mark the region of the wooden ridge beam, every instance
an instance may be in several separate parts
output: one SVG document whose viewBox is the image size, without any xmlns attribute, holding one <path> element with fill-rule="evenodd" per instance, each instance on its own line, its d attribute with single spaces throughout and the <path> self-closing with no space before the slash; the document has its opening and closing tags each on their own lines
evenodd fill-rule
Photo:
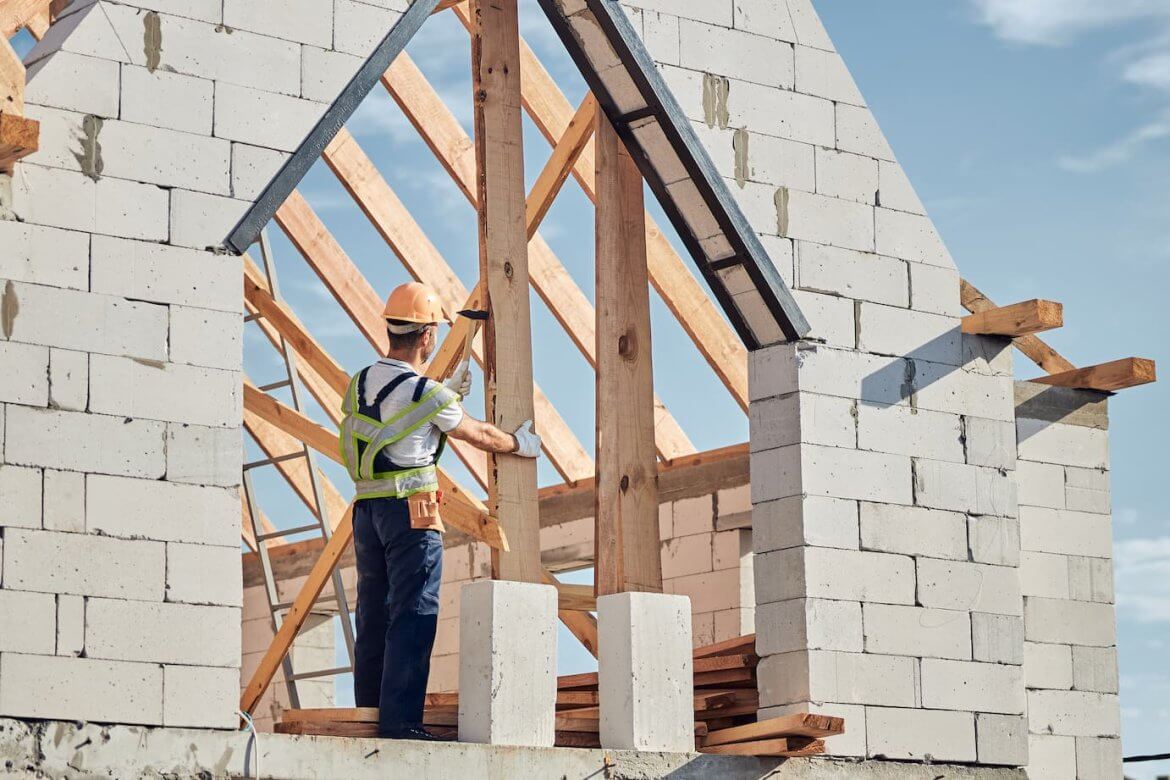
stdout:
<svg viewBox="0 0 1170 780">
<path fill-rule="evenodd" d="M 1074 370 L 1075 366 L 1035 335 L 1029 334 L 1012 339 L 1016 348 L 1048 373 L 1053 374 Z M 960 280 L 960 302 L 969 312 L 979 313 L 998 308 L 996 304 L 973 285 L 965 280 Z"/>
<path fill-rule="evenodd" d="M 745 413 L 749 403 L 747 380 L 747 351 L 653 220 L 647 215 L 648 260 L 650 280 L 662 299 Z M 574 109 L 528 44 L 521 38 L 521 72 L 523 105 L 537 127 L 550 144 L 555 145 L 564 133 L 574 114 Z M 573 174 L 589 198 L 596 202 L 594 149 L 587 143 L 573 168 Z M 466 28 L 471 28 L 471 17 L 466 6 L 454 6 L 454 11 Z"/>
<path fill-rule="evenodd" d="M 1111 362 L 1072 370 L 1037 378 L 1029 381 L 1063 387 L 1112 392 L 1156 381 L 1156 363 L 1152 360 L 1134 357 L 1130 357 Z"/>
<path fill-rule="evenodd" d="M 382 83 L 472 206 L 478 205 L 477 171 L 472 140 L 412 60 L 404 53 L 398 57 L 382 78 Z M 595 318 L 594 307 L 538 232 L 529 241 L 529 269 L 532 286 L 592 368 L 596 369 Z M 694 453 L 696 449 L 663 402 L 655 395 L 656 441 L 659 455 L 665 460 Z"/>
<path fill-rule="evenodd" d="M 961 329 L 964 334 L 1005 336 L 1014 338 L 1063 327 L 1063 307 L 1060 303 L 1039 299 L 1034 299 L 1006 306 L 985 309 L 979 312 L 970 314 L 963 318 Z"/>
<path fill-rule="evenodd" d="M 429 240 L 353 137 L 343 128 L 329 145 L 323 155 L 324 160 L 414 278 L 433 287 L 443 300 L 444 310 L 453 320 L 460 304 L 468 297 L 468 292 L 449 265 Z M 534 385 L 532 404 L 550 461 L 566 480 L 571 481 L 593 474 L 593 461 L 548 398 Z M 475 349 L 473 353 L 483 366 L 483 354 Z"/>
</svg>

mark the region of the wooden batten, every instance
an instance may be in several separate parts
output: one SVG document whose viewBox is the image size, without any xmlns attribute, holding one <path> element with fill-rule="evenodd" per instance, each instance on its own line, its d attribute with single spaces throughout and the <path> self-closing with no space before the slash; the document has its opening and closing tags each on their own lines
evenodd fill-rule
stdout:
<svg viewBox="0 0 1170 780">
<path fill-rule="evenodd" d="M 1156 381 L 1156 365 L 1154 361 L 1142 358 L 1131 357 L 1102 364 L 1067 371 L 1033 379 L 1033 382 L 1063 387 L 1112 392 Z"/>
<path fill-rule="evenodd" d="M 1034 299 L 1002 307 L 990 308 L 964 317 L 962 321 L 962 332 L 966 334 L 1018 337 L 1063 327 L 1063 304 L 1046 300 Z"/>
<path fill-rule="evenodd" d="M 1075 366 L 1033 333 L 1013 338 L 1013 345 L 1022 353 L 1050 374 L 1073 370 Z M 979 313 L 998 308 L 996 304 L 965 279 L 960 281 L 960 302 L 969 312 Z"/>
</svg>

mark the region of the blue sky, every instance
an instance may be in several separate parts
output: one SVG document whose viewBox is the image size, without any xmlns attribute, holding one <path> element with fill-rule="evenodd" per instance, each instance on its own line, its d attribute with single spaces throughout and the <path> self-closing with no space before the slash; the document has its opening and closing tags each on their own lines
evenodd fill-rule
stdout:
<svg viewBox="0 0 1170 780">
<path fill-rule="evenodd" d="M 1085 365 L 1130 355 L 1149 356 L 1170 367 L 1163 299 L 1170 277 L 1170 6 L 1165 0 L 892 0 L 880 3 L 814 0 L 823 20 L 965 276 L 1003 303 L 1041 296 L 1065 303 L 1066 327 L 1045 338 L 1075 363 Z M 1170 538 L 1162 489 L 1170 387 L 1167 383 L 1125 391 L 1111 403 L 1117 582 L 1124 742 L 1126 754 L 1170 751 L 1170 671 Z M 467 284 L 476 277 L 476 237 L 472 210 L 383 90 L 377 89 L 349 125 L 439 250 Z M 701 450 L 747 439 L 746 420 L 655 296 L 653 318 L 658 392 Z M 588 450 L 593 450 L 593 374 L 541 303 L 533 297 L 536 377 Z M 377 289 L 384 292 L 408 277 L 325 167 L 318 164 L 301 189 Z M 369 349 L 277 229 L 272 234 L 285 294 L 312 330 L 346 367 L 354 371 L 370 359 Z M 468 37 L 451 14 L 431 19 L 409 51 L 470 132 Z M 592 296 L 592 212 L 576 183 L 569 181 L 541 231 L 586 294 Z M 585 88 L 531 0 L 522 0 L 524 33 L 575 104 Z M 301 520 L 300 508 L 275 479 L 258 474 L 267 512 L 288 526 Z M 246 363 L 254 381 L 276 379 L 271 351 L 253 332 L 246 341 Z M 548 154 L 548 145 L 528 124 L 526 177 L 533 181 Z M 584 669 L 589 661 L 563 634 L 562 672 Z M 1018 376 L 1034 376 L 1039 369 L 1020 359 Z M 556 481 L 551 467 L 542 465 L 542 482 Z M 1154 764 L 1129 774 L 1153 778 Z M 479 386 L 470 408 L 481 413 Z M 340 472 L 331 470 L 339 487 L 348 484 Z M 470 481 L 452 457 L 452 471 Z"/>
</svg>

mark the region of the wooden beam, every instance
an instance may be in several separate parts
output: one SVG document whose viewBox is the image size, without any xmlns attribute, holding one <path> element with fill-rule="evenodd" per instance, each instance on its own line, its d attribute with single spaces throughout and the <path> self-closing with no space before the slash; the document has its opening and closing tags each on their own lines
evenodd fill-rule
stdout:
<svg viewBox="0 0 1170 780">
<path fill-rule="evenodd" d="M 647 215 L 648 268 L 651 283 L 712 368 L 744 411 L 748 410 L 747 351 L 653 220 Z M 521 71 L 523 104 L 532 120 L 549 143 L 555 145 L 564 133 L 574 114 L 574 109 L 533 51 L 522 38 L 521 45 Z M 596 202 L 594 149 L 587 143 L 573 169 L 573 174 L 589 198 Z M 471 28 L 471 17 L 465 6 L 455 6 L 454 11 L 466 27 Z"/>
<path fill-rule="evenodd" d="M 407 55 L 398 57 L 382 78 L 383 84 L 473 207 L 478 203 L 476 166 L 473 142 L 433 88 Z M 595 315 L 593 306 L 544 239 L 537 232 L 528 243 L 530 281 L 539 296 L 592 367 L 596 368 L 595 343 Z M 695 447 L 661 400 L 656 397 L 656 443 L 660 457 L 665 460 L 695 453 Z"/>
<path fill-rule="evenodd" d="M 599 647 L 597 619 L 589 612 L 558 608 L 558 617 L 566 627 L 594 658 L 598 657 Z M 541 577 L 544 583 L 554 585 L 559 589 L 563 586 L 552 573 L 542 567 Z"/>
<path fill-rule="evenodd" d="M 1063 309 L 1062 304 L 1048 300 L 1034 299 L 1006 306 L 987 309 L 980 312 L 967 315 L 962 321 L 962 332 L 966 334 L 1018 337 L 1053 329 L 1063 327 Z"/>
<path fill-rule="evenodd" d="M 569 175 L 574 164 L 593 134 L 598 107 L 596 99 L 592 93 L 588 93 L 580 105 L 569 125 L 556 144 L 550 157 L 533 186 L 526 203 L 526 231 L 530 241 L 533 237 Z"/>
<path fill-rule="evenodd" d="M 475 141 L 478 176 L 478 219 L 481 277 L 484 281 L 490 317 L 485 327 L 485 392 L 488 421 L 507 431 L 534 417 L 527 236 L 524 231 L 525 206 L 523 149 L 520 92 L 519 34 L 517 0 L 472 0 L 472 59 Z M 493 575 L 501 579 L 542 582 L 536 460 L 493 454 L 489 456 L 489 496 L 514 548 L 509 554 L 493 554 Z"/>
<path fill-rule="evenodd" d="M 442 299 L 445 312 L 453 319 L 458 307 L 468 296 L 468 292 L 450 266 L 429 240 L 353 137 L 343 128 L 326 149 L 322 157 L 414 278 L 433 287 Z M 593 474 L 592 459 L 547 397 L 534 385 L 534 399 L 527 404 L 534 407 L 535 419 L 545 438 L 544 444 L 550 461 L 566 480 L 572 481 Z M 473 354 L 483 365 L 483 355 L 477 348 Z"/>
<path fill-rule="evenodd" d="M 557 587 L 559 599 L 558 604 L 559 611 L 595 612 L 597 608 L 596 599 L 592 586 L 586 585 L 559 583 Z"/>
<path fill-rule="evenodd" d="M 703 747 L 734 743 L 766 738 L 798 736 L 820 738 L 844 733 L 844 720 L 838 717 L 806 713 L 794 713 L 734 727 L 710 732 L 703 742 Z"/>
<path fill-rule="evenodd" d="M 1068 371 L 1037 378 L 1029 381 L 1063 387 L 1112 392 L 1156 381 L 1156 365 L 1154 361 L 1142 358 L 1131 357 L 1106 363 Z"/>
<path fill-rule="evenodd" d="M 39 147 L 39 121 L 10 114 L 0 114 L 0 173 L 11 173 L 16 162 L 37 151 Z"/>
<path fill-rule="evenodd" d="M 595 135 L 597 149 L 596 268 L 597 330 L 596 427 L 595 584 L 597 596 L 629 591 L 662 592 L 662 580 L 658 520 L 657 466 L 655 458 L 652 348 L 645 236 L 645 216 L 642 179 L 635 162 L 605 115 L 597 112 Z"/>
<path fill-rule="evenodd" d="M 825 750 L 824 740 L 806 737 L 789 737 L 787 738 L 776 738 L 699 748 L 699 752 L 710 754 L 779 757 L 803 757 L 823 754 Z"/>
<path fill-rule="evenodd" d="M 43 17 L 48 16 L 50 9 L 50 0 L 0 0 L 0 38 L 6 40 L 12 37 L 23 27 L 27 26 L 31 23 L 39 27 L 39 23 L 34 17 Z"/>
<path fill-rule="evenodd" d="M 1048 373 L 1053 374 L 1074 370 L 1075 366 L 1035 335 L 1030 334 L 1013 339 L 1013 345 L 1034 362 Z M 997 308 L 996 304 L 966 280 L 960 280 L 960 302 L 969 312 L 978 313 Z"/>
<path fill-rule="evenodd" d="M 39 145 L 39 121 L 24 118 L 24 92 L 26 77 L 25 67 L 6 37 L 0 38 L 0 173 L 11 173 L 16 162 L 37 150 Z M 11 12 L 22 4 L 10 1 L 7 5 L 0 4 L 0 13 Z M 5 25 L 4 19 L 0 17 L 0 25 Z"/>
</svg>

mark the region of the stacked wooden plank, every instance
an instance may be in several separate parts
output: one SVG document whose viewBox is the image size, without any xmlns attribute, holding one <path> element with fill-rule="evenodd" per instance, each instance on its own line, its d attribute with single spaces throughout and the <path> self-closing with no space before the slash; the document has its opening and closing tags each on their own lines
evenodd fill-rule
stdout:
<svg viewBox="0 0 1170 780">
<path fill-rule="evenodd" d="M 843 718 L 800 713 L 757 721 L 758 699 L 755 670 L 758 659 L 754 652 L 754 634 L 697 649 L 694 656 L 694 699 L 696 750 L 706 753 L 763 756 L 809 756 L 824 752 L 824 738 L 845 732 Z M 600 705 L 597 672 L 559 677 L 556 707 L 556 745 L 567 747 L 600 747 L 599 734 Z M 373 708 L 287 710 L 276 730 L 282 733 L 359 737 L 376 735 L 377 710 Z M 454 738 L 458 729 L 458 693 L 433 693 L 426 696 L 424 724 L 434 734 Z"/>
</svg>

